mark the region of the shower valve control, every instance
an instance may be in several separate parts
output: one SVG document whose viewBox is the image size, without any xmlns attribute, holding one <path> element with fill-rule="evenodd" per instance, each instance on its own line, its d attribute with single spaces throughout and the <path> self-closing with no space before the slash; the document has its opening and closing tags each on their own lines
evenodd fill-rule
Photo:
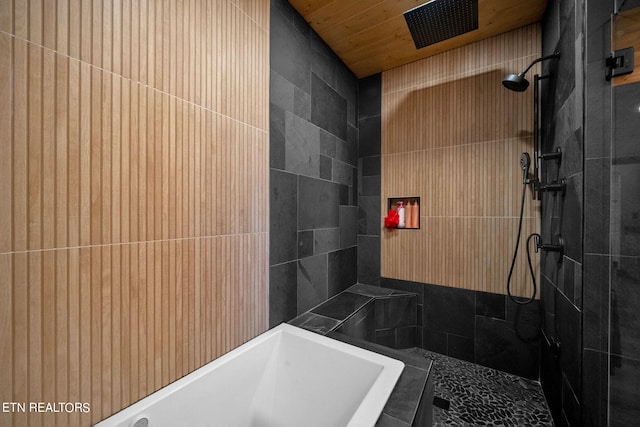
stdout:
<svg viewBox="0 0 640 427">
<path fill-rule="evenodd" d="M 559 181 L 547 184 L 542 184 L 538 187 L 538 191 L 541 192 L 559 192 L 563 194 L 564 194 L 566 186 L 565 179 L 563 178 L 559 180 Z"/>
<path fill-rule="evenodd" d="M 556 160 L 560 163 L 562 156 L 562 152 L 560 148 L 559 147 L 553 152 L 540 154 L 538 157 L 539 159 L 544 161 L 547 160 Z"/>
<path fill-rule="evenodd" d="M 536 248 L 536 252 L 543 250 L 547 252 L 557 252 L 563 255 L 564 251 L 564 242 L 562 237 L 560 236 L 557 237 L 558 243 L 556 244 L 548 244 L 542 243 L 540 236 L 536 236 L 536 242 L 535 240 Z"/>
</svg>

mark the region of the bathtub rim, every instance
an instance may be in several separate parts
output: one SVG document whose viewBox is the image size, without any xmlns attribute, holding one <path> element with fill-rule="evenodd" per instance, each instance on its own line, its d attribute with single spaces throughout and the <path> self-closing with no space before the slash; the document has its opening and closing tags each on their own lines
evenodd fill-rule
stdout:
<svg viewBox="0 0 640 427">
<path fill-rule="evenodd" d="M 279 334 L 291 334 L 304 339 L 312 341 L 320 345 L 358 357 L 370 362 L 381 365 L 381 369 L 371 386 L 351 417 L 346 427 L 353 427 L 367 425 L 374 426 L 382 413 L 383 409 L 404 369 L 405 365 L 402 361 L 295 326 L 285 323 L 281 323 L 187 374 L 168 384 L 113 414 L 97 422 L 93 427 L 107 427 L 129 421 L 128 427 L 132 420 L 136 420 L 144 416 L 149 407 L 188 386 L 191 382 L 203 377 L 227 362 L 269 339 Z"/>
</svg>

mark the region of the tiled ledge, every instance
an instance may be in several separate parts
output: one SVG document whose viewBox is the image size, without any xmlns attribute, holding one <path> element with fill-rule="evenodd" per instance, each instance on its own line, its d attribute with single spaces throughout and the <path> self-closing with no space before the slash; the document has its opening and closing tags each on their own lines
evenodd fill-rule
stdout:
<svg viewBox="0 0 640 427">
<path fill-rule="evenodd" d="M 360 284 L 356 284 L 292 320 L 290 324 L 324 335 L 331 331 L 336 331 L 351 336 L 393 348 L 409 348 L 417 346 L 416 338 L 417 328 L 417 295 L 410 292 Z"/>
<path fill-rule="evenodd" d="M 398 426 L 432 426 L 433 383 L 431 373 L 432 362 L 423 358 L 383 345 L 389 343 L 399 346 L 414 347 L 414 343 L 402 337 L 415 332 L 417 318 L 416 295 L 408 292 L 357 284 L 306 312 L 288 323 L 402 361 L 405 367 L 376 425 L 377 427 Z"/>
</svg>

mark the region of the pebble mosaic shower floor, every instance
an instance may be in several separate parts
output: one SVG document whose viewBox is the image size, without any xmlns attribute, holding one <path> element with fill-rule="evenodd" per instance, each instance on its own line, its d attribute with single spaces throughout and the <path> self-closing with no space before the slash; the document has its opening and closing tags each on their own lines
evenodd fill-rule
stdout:
<svg viewBox="0 0 640 427">
<path fill-rule="evenodd" d="M 435 396 L 446 400 L 450 404 L 448 410 L 434 406 L 433 421 L 434 427 L 451 426 L 554 426 L 552 419 L 539 383 L 503 372 L 422 349 L 414 348 L 406 350 L 433 360 Z"/>
</svg>

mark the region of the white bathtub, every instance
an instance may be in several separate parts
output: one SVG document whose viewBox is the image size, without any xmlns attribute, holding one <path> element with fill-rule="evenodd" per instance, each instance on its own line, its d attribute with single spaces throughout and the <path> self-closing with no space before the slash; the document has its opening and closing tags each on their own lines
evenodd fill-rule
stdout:
<svg viewBox="0 0 640 427">
<path fill-rule="evenodd" d="M 195 427 L 276 426 L 281 427 L 322 426 L 374 426 L 404 367 L 402 362 L 286 324 L 281 324 L 171 384 L 97 424 L 96 427 L 168 427 L 184 426 Z"/>
</svg>

